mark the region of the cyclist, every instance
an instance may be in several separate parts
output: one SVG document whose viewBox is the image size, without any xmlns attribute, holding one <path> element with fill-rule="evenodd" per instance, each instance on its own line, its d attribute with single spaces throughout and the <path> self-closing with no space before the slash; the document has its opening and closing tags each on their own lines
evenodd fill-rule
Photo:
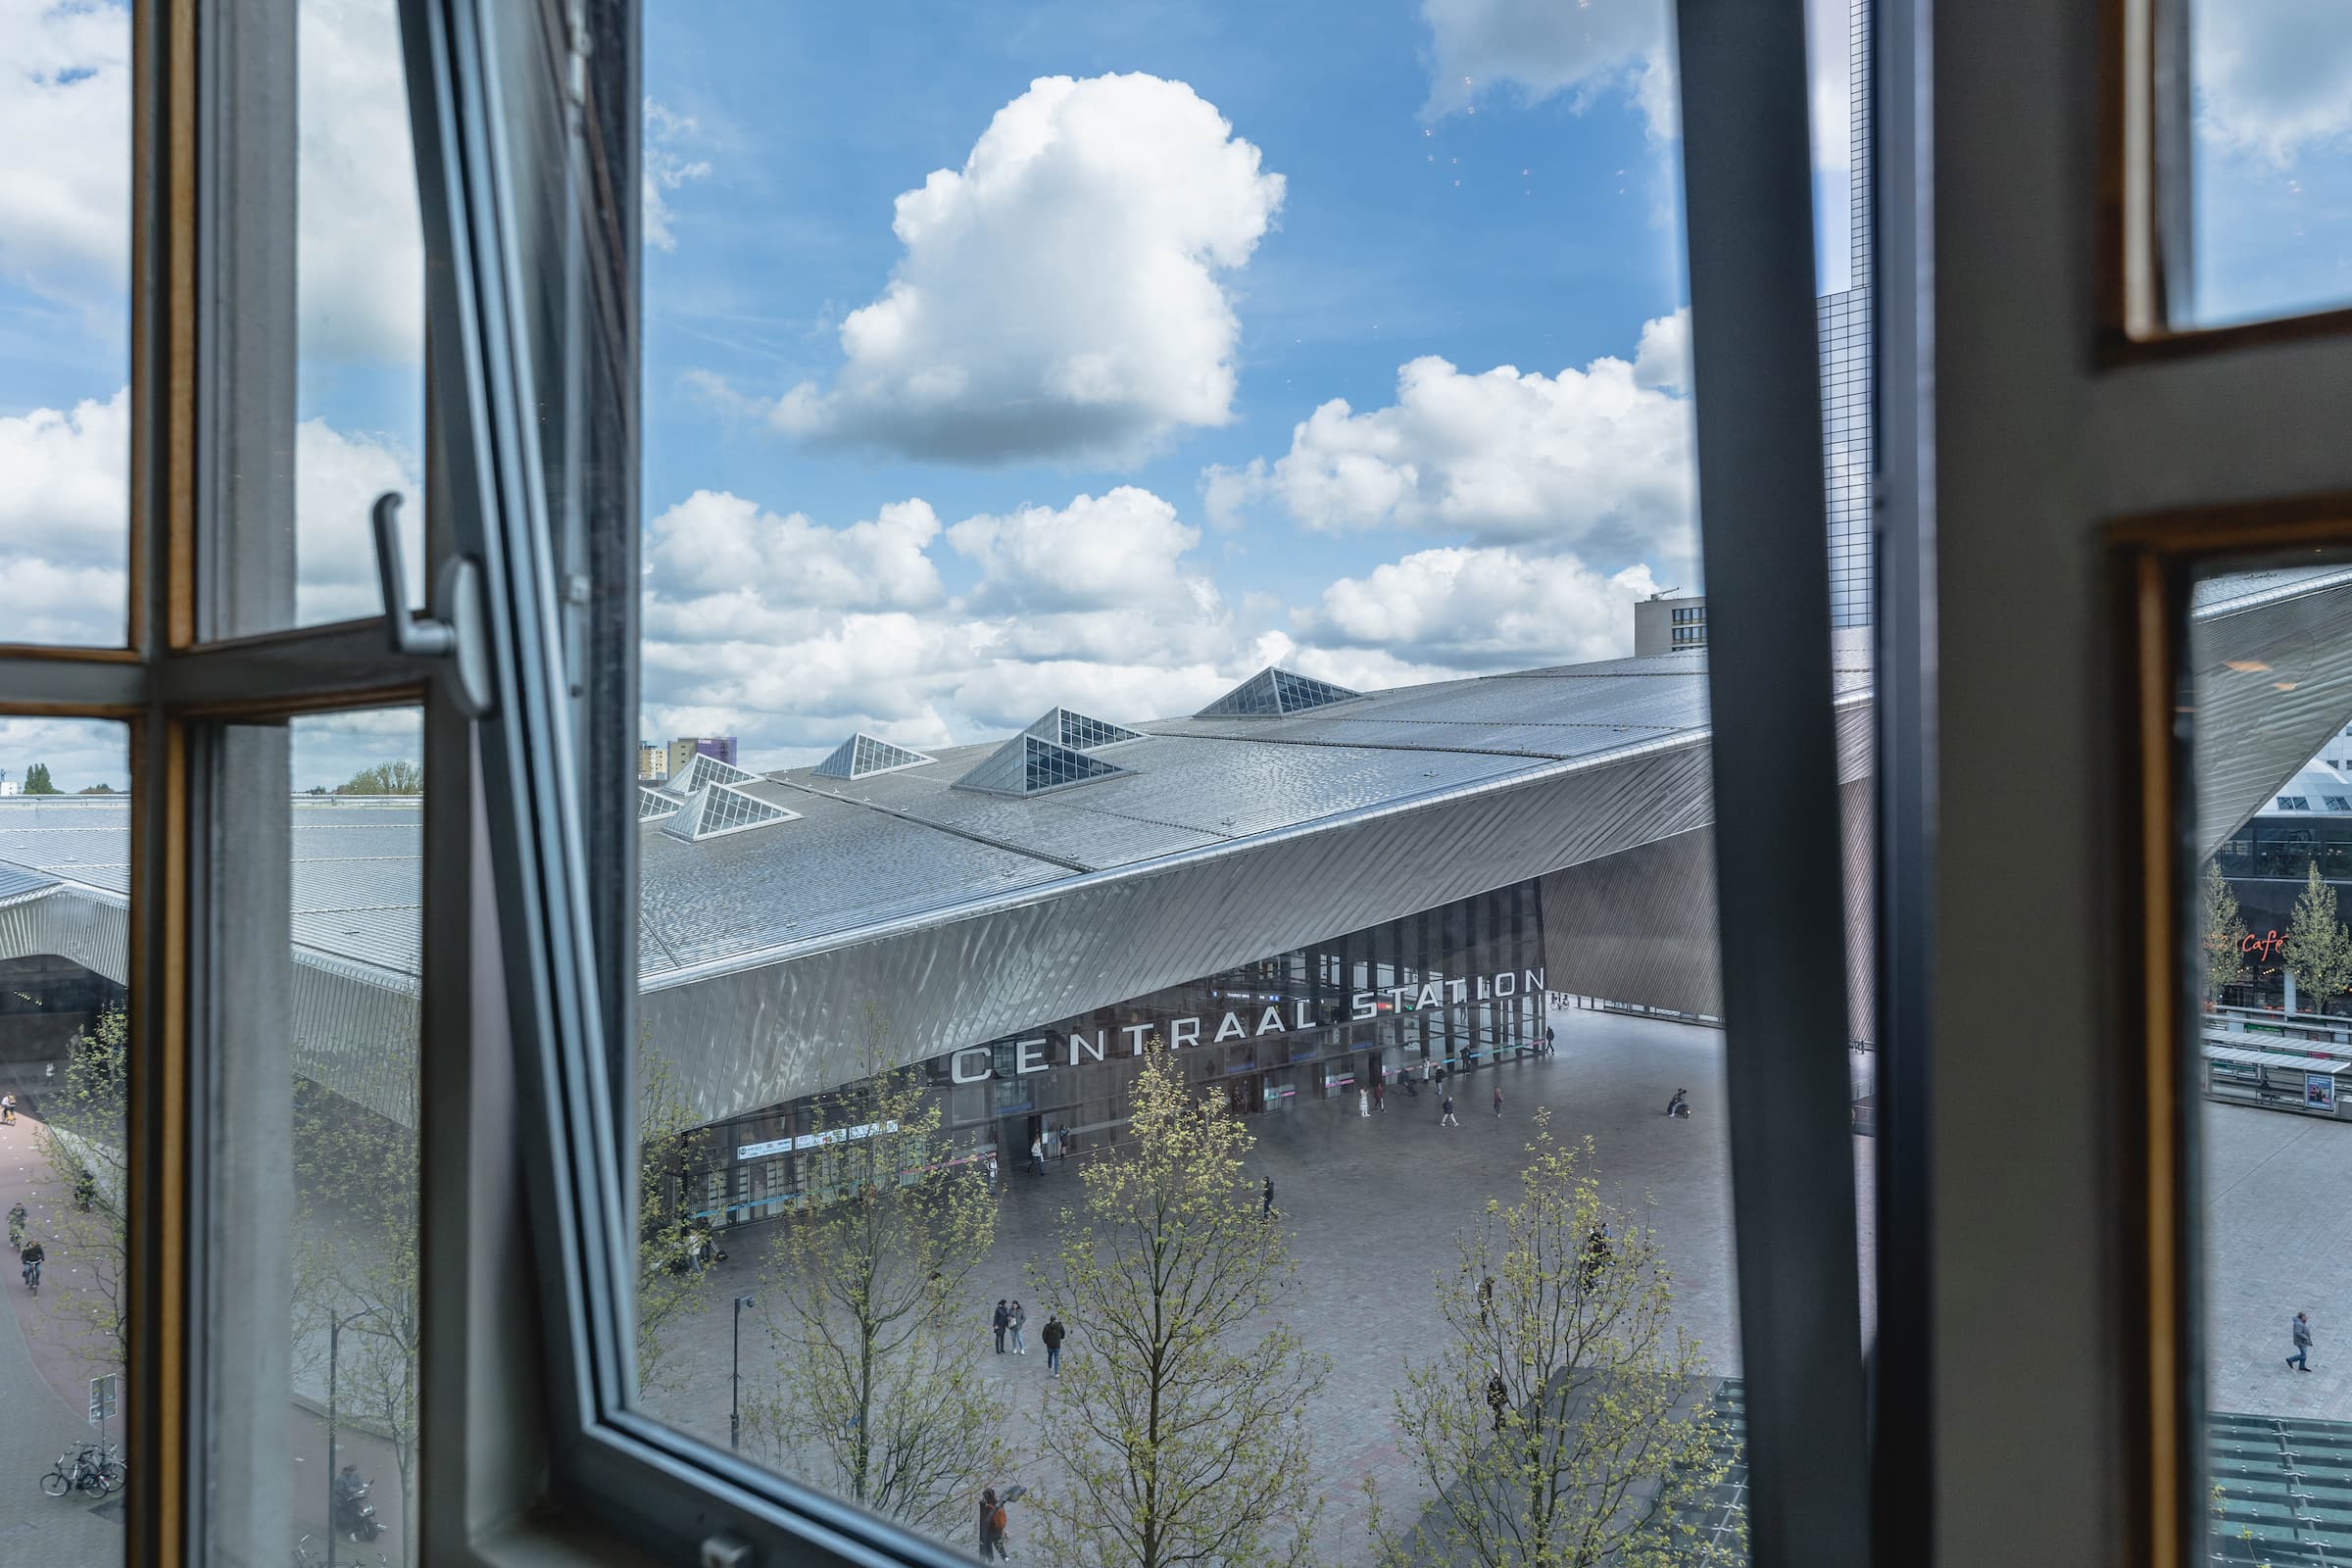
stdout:
<svg viewBox="0 0 2352 1568">
<path fill-rule="evenodd" d="M 24 1248 L 22 1253 L 22 1271 L 27 1288 L 37 1296 L 42 1265 L 45 1260 L 45 1250 L 41 1243 L 36 1239 Z"/>
</svg>

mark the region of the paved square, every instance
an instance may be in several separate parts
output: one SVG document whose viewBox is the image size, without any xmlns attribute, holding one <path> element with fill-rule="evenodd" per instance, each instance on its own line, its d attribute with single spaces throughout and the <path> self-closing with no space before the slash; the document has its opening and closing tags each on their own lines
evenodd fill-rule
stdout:
<svg viewBox="0 0 2352 1568">
<path fill-rule="evenodd" d="M 2208 1333 L 2208 1404 L 2214 1410 L 2352 1421 L 2352 1124 L 2257 1107 L 2204 1102 Z M 2298 1310 L 2310 1314 L 2314 1337 L 2309 1375 L 2287 1368 L 2291 1319 Z"/>
<path fill-rule="evenodd" d="M 1417 1505 L 1423 1495 L 1399 1451 L 1391 1396 L 1405 1368 L 1433 1354 L 1435 1279 L 1452 1264 L 1454 1239 L 1491 1198 L 1514 1194 L 1537 1105 L 1549 1106 L 1556 1138 L 1591 1137 L 1609 1200 L 1647 1211 L 1674 1273 L 1676 1320 L 1697 1338 L 1716 1375 L 1739 1373 L 1722 1081 L 1723 1035 L 1715 1030 L 1592 1011 L 1557 1013 L 1558 1054 L 1476 1071 L 1458 1082 L 1459 1128 L 1441 1128 L 1436 1095 L 1390 1093 L 1385 1112 L 1359 1117 L 1353 1095 L 1252 1117 L 1251 1178 L 1270 1173 L 1299 1269 L 1301 1292 L 1293 1319 L 1310 1345 L 1333 1359 L 1329 1390 L 1310 1412 L 1317 1468 L 1327 1505 L 1326 1547 L 1344 1562 L 1364 1560 L 1362 1478 L 1374 1474 L 1393 1502 Z M 1036 1334 L 1046 1314 L 1029 1290 L 1023 1264 L 1050 1251 L 1054 1217 L 1078 1197 L 1076 1172 L 1057 1168 L 1042 1178 L 1016 1173 L 1008 1185 L 993 1255 L 971 1280 L 971 1346 L 1013 1402 L 1016 1446 L 1033 1420 L 1047 1376 Z M 732 1236 L 730 1260 L 713 1271 L 710 1311 L 679 1332 L 683 1387 L 655 1405 L 655 1412 L 716 1444 L 727 1438 L 731 1297 L 755 1290 L 763 1245 L 759 1227 Z M 1030 1355 L 994 1355 L 988 1314 L 998 1297 L 1020 1297 L 1031 1306 Z M 1863 1216 L 1863 1283 L 1869 1293 L 1870 1139 L 1855 1139 Z M 764 1379 L 770 1356 L 745 1327 L 745 1388 Z M 1669 1121 L 1661 1111 L 1676 1087 L 1690 1090 L 1690 1119 Z M 1029 1470 L 1008 1479 L 1050 1488 L 1054 1477 Z M 1506 1096 L 1503 1117 L 1492 1114 L 1491 1091 L 1498 1083 Z"/>
</svg>

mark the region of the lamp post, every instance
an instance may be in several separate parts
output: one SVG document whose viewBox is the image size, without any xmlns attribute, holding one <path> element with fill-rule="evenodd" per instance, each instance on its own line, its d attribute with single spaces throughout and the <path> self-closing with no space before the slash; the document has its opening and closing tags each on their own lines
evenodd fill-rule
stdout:
<svg viewBox="0 0 2352 1568">
<path fill-rule="evenodd" d="M 326 1520 L 326 1568 L 334 1568 L 336 1553 L 335 1489 L 337 1473 L 338 1438 L 337 1369 L 340 1334 L 344 1327 L 375 1314 L 376 1307 L 366 1307 L 346 1315 L 330 1314 L 329 1372 L 326 1451 L 329 1504 Z"/>
<path fill-rule="evenodd" d="M 756 1305 L 755 1297 L 742 1294 L 734 1298 L 732 1390 L 730 1419 L 730 1450 L 739 1448 L 740 1431 L 740 1362 L 741 1315 L 744 1307 Z"/>
</svg>

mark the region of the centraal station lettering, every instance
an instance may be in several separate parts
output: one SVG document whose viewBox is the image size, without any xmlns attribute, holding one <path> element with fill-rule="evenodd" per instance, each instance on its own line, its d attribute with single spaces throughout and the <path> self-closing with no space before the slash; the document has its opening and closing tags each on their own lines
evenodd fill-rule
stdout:
<svg viewBox="0 0 2352 1568">
<path fill-rule="evenodd" d="M 1140 1055 L 1155 1035 L 1174 1050 L 1328 1027 L 1329 1019 L 1317 1020 L 1308 1001 L 1276 1002 L 1210 1014 L 1200 1014 L 1119 1026 L 1066 1030 L 1066 1063 L 1047 1059 L 1052 1040 L 1044 1035 L 1008 1042 L 1016 1076 L 1044 1072 L 1054 1066 L 1103 1061 L 1116 1044 L 1124 1044 L 1126 1054 Z M 1544 968 L 1534 966 L 1453 978 L 1431 977 L 1416 983 L 1353 991 L 1349 997 L 1349 1022 L 1367 1022 L 1386 1014 L 1404 1014 L 1460 1004 L 1542 996 L 1545 988 Z M 959 1086 L 996 1078 L 997 1046 L 974 1046 L 954 1053 L 951 1062 L 951 1080 Z"/>
</svg>

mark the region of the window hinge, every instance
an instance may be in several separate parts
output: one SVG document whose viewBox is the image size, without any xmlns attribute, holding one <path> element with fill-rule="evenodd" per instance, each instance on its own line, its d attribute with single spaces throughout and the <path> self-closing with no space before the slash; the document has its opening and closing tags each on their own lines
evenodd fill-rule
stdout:
<svg viewBox="0 0 2352 1568">
<path fill-rule="evenodd" d="M 456 554 L 443 563 L 430 599 L 431 613 L 414 617 L 407 605 L 404 563 L 396 518 L 402 497 L 396 492 L 385 492 L 373 505 L 371 515 L 376 561 L 390 646 L 397 655 L 447 662 L 445 686 L 453 702 L 466 716 L 478 719 L 489 711 L 491 694 L 486 628 L 479 564 L 473 558 Z"/>
</svg>

